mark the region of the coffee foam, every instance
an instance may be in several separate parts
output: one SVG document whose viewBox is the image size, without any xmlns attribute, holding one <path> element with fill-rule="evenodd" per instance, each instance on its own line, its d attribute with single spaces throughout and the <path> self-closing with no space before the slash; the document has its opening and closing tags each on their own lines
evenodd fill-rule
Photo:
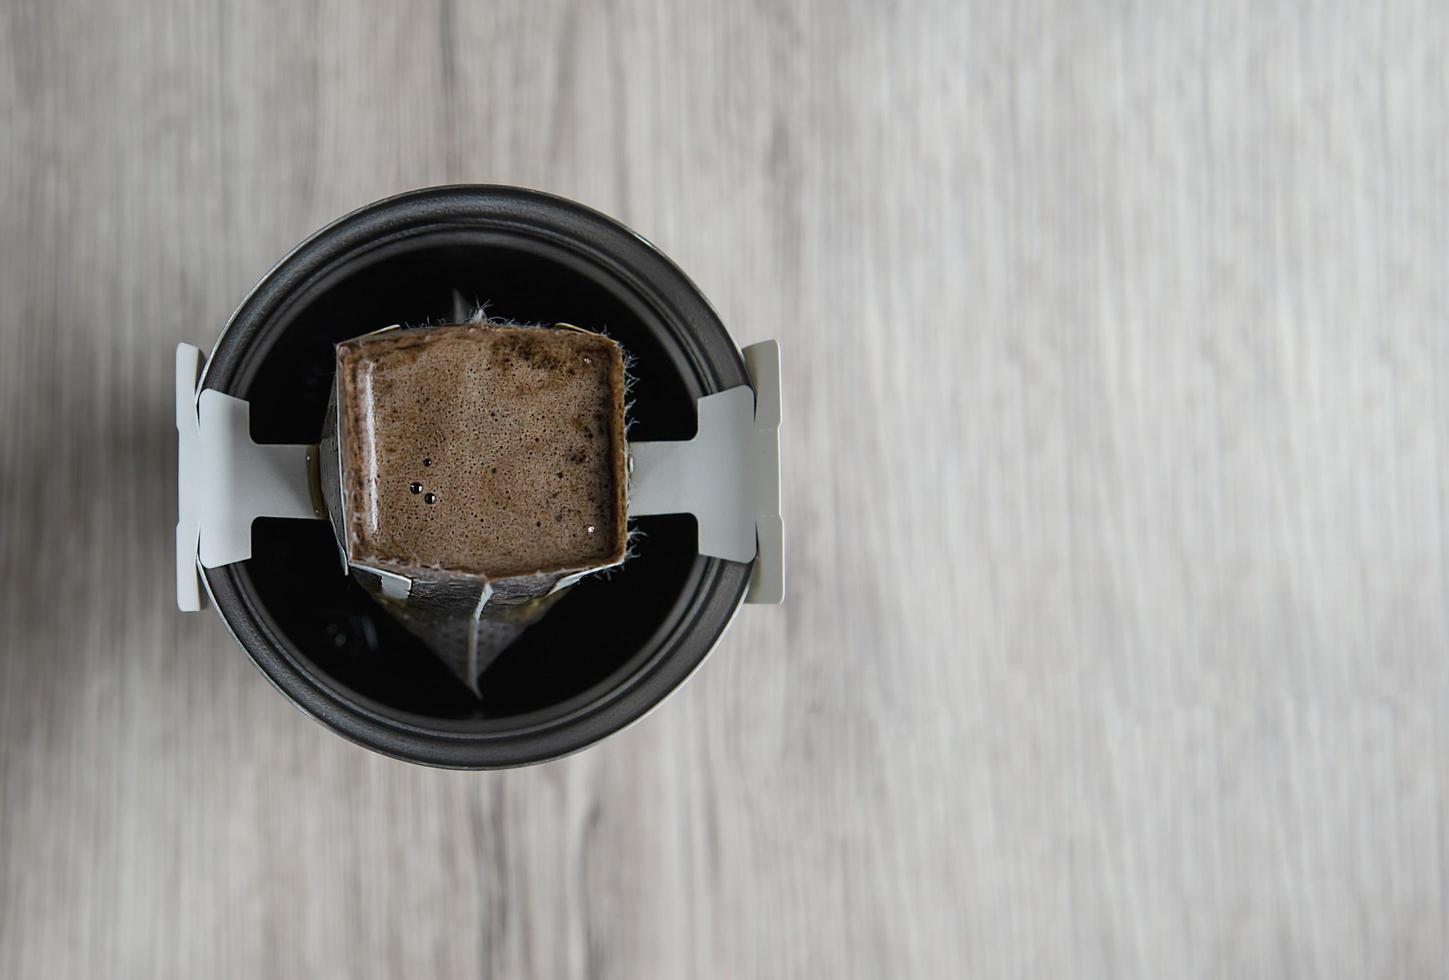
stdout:
<svg viewBox="0 0 1449 980">
<path fill-rule="evenodd" d="M 579 329 L 462 324 L 380 332 L 337 345 L 337 397 L 348 557 L 354 563 L 389 569 L 417 568 L 501 578 L 598 568 L 622 560 L 626 546 L 624 408 L 624 365 L 621 347 L 606 337 Z"/>
</svg>

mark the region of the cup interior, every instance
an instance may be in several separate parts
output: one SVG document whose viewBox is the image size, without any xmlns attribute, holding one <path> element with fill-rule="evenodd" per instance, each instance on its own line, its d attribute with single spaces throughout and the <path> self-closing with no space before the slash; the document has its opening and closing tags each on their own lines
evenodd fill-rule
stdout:
<svg viewBox="0 0 1449 980">
<path fill-rule="evenodd" d="M 632 555 L 621 567 L 584 580 L 489 667 L 481 681 L 482 699 L 477 698 L 343 572 L 330 525 L 324 521 L 260 520 L 254 530 L 254 555 L 240 572 L 274 631 L 284 638 L 300 669 L 349 700 L 407 721 L 483 728 L 558 710 L 619 683 L 651 653 L 650 638 L 669 629 L 687 590 L 697 587 L 701 570 L 692 516 L 636 518 L 632 523 Z M 460 297 L 467 310 L 482 305 L 489 316 L 522 323 L 570 323 L 606 332 L 624 347 L 630 360 L 629 439 L 687 439 L 695 432 L 695 400 L 704 390 L 651 305 L 611 272 L 545 240 L 444 229 L 385 242 L 311 282 L 278 310 L 270 344 L 239 372 L 240 395 L 251 403 L 252 437 L 262 443 L 318 442 L 334 370 L 334 343 L 391 324 L 454 322 Z"/>
</svg>

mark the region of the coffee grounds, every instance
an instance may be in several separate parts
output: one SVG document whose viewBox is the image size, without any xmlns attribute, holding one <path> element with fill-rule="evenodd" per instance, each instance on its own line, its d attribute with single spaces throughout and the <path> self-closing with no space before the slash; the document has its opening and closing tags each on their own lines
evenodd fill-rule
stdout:
<svg viewBox="0 0 1449 980">
<path fill-rule="evenodd" d="M 337 398 L 347 546 L 350 562 L 385 569 L 430 569 L 496 579 L 597 568 L 621 561 L 626 547 L 623 353 L 618 344 L 601 335 L 577 329 L 459 324 L 376 333 L 337 345 Z"/>
</svg>

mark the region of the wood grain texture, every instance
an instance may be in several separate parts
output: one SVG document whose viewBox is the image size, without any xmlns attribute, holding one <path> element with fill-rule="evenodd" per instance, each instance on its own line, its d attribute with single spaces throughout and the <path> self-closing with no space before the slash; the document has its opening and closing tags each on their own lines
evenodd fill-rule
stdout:
<svg viewBox="0 0 1449 980">
<path fill-rule="evenodd" d="M 1449 327 L 1449 73 L 1449 13 L 1441 3 L 817 2 L 388 4 L 7 0 L 0 14 L 0 977 L 536 976 L 540 977 L 1371 976 L 1438 974 L 1449 954 Z M 742 342 L 779 337 L 786 370 L 785 494 L 792 577 L 786 607 L 746 610 L 700 675 L 641 724 L 577 757 L 529 770 L 481 775 L 430 771 L 384 760 L 326 733 L 274 693 L 212 615 L 181 616 L 171 604 L 174 454 L 169 376 L 175 342 L 209 343 L 248 286 L 297 240 L 350 208 L 407 188 L 451 181 L 522 183 L 583 200 L 635 226 L 689 270 Z"/>
</svg>

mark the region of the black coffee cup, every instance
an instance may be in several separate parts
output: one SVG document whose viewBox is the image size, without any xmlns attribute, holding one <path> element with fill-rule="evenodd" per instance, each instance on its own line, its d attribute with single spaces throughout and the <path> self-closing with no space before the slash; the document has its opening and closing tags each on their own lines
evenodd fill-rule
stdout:
<svg viewBox="0 0 1449 980">
<path fill-rule="evenodd" d="M 488 669 L 481 699 L 462 685 L 341 568 L 333 531 L 326 522 L 260 518 L 254 525 L 252 558 L 202 572 L 213 605 L 264 674 L 304 711 L 352 741 L 403 760 L 444 767 L 489 768 L 532 764 L 576 751 L 636 721 L 684 681 L 706 658 L 743 600 L 752 565 L 699 555 L 693 516 L 636 517 L 633 556 L 612 574 L 584 579 Z M 362 208 L 311 236 L 264 276 L 232 316 L 199 383 L 250 402 L 252 438 L 259 443 L 317 443 L 333 379 L 335 342 L 393 323 L 450 322 L 459 302 L 486 304 L 488 315 L 519 322 L 574 323 L 605 329 L 632 357 L 630 440 L 681 440 L 695 434 L 697 398 L 750 383 L 741 354 L 703 295 L 669 259 L 624 226 L 579 204 L 538 192 L 499 186 L 450 186 L 412 192 Z"/>
</svg>

